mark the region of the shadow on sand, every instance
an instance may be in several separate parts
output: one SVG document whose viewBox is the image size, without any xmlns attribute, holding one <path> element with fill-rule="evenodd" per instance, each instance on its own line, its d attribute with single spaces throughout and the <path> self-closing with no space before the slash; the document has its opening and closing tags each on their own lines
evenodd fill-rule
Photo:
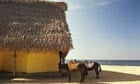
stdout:
<svg viewBox="0 0 140 84">
<path fill-rule="evenodd" d="M 62 84 L 64 83 L 68 83 L 68 77 L 66 76 L 62 76 L 61 74 L 57 73 L 42 73 L 30 74 L 22 73 L 18 73 L 16 78 L 12 79 L 14 78 L 10 78 L 12 77 L 12 73 L 0 72 L 0 83 L 54 83 L 52 84 L 56 83 L 58 84 L 58 83 Z M 105 82 L 119 82 L 117 81 L 121 82 L 134 81 L 140 81 L 140 75 L 135 75 L 123 73 L 108 71 L 102 71 L 100 74 L 100 79 L 95 79 L 95 73 L 91 72 L 89 72 L 89 74 L 85 80 L 86 81 L 82 84 L 92 84 L 90 83 L 99 84 L 108 84 Z M 77 72 L 72 72 L 72 82 L 70 83 L 76 84 L 80 84 L 79 82 L 80 78 L 80 74 Z"/>
<path fill-rule="evenodd" d="M 90 73 L 90 75 L 86 78 L 85 82 L 88 83 L 93 82 L 91 83 L 98 84 L 108 84 L 105 82 L 121 82 L 134 81 L 140 81 L 140 75 L 136 75 L 124 73 L 117 72 L 107 71 L 103 71 L 102 73 L 101 71 L 100 78 L 101 79 L 95 79 L 95 76 L 91 75 L 94 73 Z"/>
</svg>

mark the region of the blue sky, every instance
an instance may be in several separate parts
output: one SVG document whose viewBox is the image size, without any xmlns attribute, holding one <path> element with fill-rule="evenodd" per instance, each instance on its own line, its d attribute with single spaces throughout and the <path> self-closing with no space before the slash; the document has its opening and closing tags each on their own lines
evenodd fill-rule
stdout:
<svg viewBox="0 0 140 84">
<path fill-rule="evenodd" d="M 68 3 L 68 11 L 66 12 L 67 20 L 70 29 L 72 34 L 74 49 L 71 50 L 67 57 L 67 59 L 132 59 L 136 60 L 139 59 L 140 61 L 140 0 L 62 0 Z"/>
</svg>

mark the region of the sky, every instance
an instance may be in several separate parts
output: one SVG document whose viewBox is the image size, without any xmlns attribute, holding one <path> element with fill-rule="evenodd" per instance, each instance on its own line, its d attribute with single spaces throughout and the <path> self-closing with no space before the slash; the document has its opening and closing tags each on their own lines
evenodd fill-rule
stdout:
<svg viewBox="0 0 140 84">
<path fill-rule="evenodd" d="M 54 0 L 57 1 L 65 1 L 68 5 L 68 9 L 66 13 L 67 23 L 68 23 L 72 38 L 73 42 L 74 49 L 70 50 L 69 55 L 68 53 L 67 59 L 87 59 L 108 60 L 114 59 L 123 60 L 140 60 L 140 0 Z"/>
</svg>

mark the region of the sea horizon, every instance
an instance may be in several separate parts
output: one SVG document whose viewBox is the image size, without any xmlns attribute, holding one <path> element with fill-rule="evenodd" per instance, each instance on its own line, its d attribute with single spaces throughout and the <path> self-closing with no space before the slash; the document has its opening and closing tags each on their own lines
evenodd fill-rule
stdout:
<svg viewBox="0 0 140 84">
<path fill-rule="evenodd" d="M 102 59 L 98 60 L 97 58 L 96 60 L 90 59 L 81 59 L 77 61 L 86 61 L 86 60 L 90 62 L 97 62 L 101 64 L 102 65 L 114 65 L 127 66 L 140 66 L 140 60 L 127 60 L 129 59 L 126 60 L 122 59 L 124 60 L 120 59 L 122 60 L 114 59 L 107 59 L 109 60 L 104 59 L 106 60 Z M 66 61 L 68 61 L 67 59 Z"/>
</svg>

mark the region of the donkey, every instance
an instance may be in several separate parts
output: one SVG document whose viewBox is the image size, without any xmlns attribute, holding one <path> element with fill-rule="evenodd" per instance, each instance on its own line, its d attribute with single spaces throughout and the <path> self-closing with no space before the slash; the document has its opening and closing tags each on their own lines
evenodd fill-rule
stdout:
<svg viewBox="0 0 140 84">
<path fill-rule="evenodd" d="M 62 72 L 64 73 L 65 72 L 69 73 L 68 74 L 69 80 L 67 81 L 71 82 L 71 73 L 72 71 L 76 71 L 76 70 L 80 72 L 81 77 L 80 82 L 84 82 L 85 78 L 87 74 L 87 68 L 84 63 L 76 63 L 68 62 L 70 63 L 60 64 L 59 65 L 59 72 L 63 73 Z"/>
<path fill-rule="evenodd" d="M 96 75 L 96 79 L 99 79 L 99 72 L 101 72 L 101 65 L 99 63 L 95 62 L 91 62 L 85 61 L 84 63 L 88 71 L 92 71 L 91 70 L 95 71 Z"/>
</svg>

